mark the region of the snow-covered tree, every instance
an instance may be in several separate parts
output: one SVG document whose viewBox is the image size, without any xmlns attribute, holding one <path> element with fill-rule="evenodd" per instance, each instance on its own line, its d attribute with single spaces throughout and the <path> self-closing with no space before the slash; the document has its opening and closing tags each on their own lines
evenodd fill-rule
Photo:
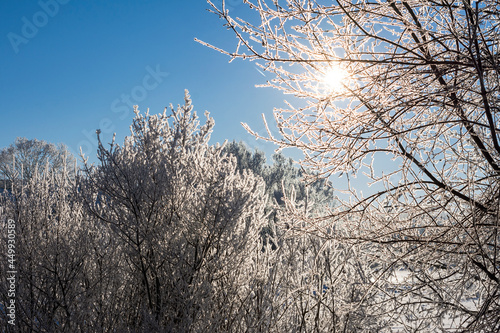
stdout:
<svg viewBox="0 0 500 333">
<path fill-rule="evenodd" d="M 325 209 L 334 207 L 336 199 L 333 192 L 332 184 L 321 178 L 308 183 L 304 182 L 306 172 L 280 153 L 273 155 L 272 164 L 266 164 L 264 153 L 257 150 L 252 152 L 242 143 L 231 142 L 223 148 L 235 156 L 240 170 L 249 169 L 263 177 L 266 187 L 268 224 L 263 230 L 264 248 L 252 270 L 258 273 L 252 283 L 253 294 L 252 303 L 247 304 L 245 320 L 252 323 L 254 328 L 259 332 L 314 331 L 326 332 L 339 331 L 359 331 L 364 329 L 375 331 L 383 327 L 383 321 L 370 313 L 367 308 L 368 301 L 372 301 L 377 293 L 372 293 L 360 302 L 361 296 L 369 286 L 367 265 L 359 255 L 359 248 L 354 245 L 348 245 L 323 239 L 317 235 L 303 233 L 303 228 L 293 224 L 285 209 L 285 197 L 293 197 L 288 203 L 293 205 L 295 210 L 315 216 L 321 216 Z M 332 235 L 333 227 L 323 229 L 324 235 Z"/>
<path fill-rule="evenodd" d="M 75 157 L 70 153 L 65 145 L 61 144 L 57 145 L 40 140 L 34 139 L 18 138 L 11 145 L 0 150 L 0 188 L 6 188 L 10 189 L 12 181 L 21 180 L 27 181 L 31 179 L 35 173 L 42 175 L 46 170 L 59 172 L 63 172 L 65 167 L 68 174 L 72 177 L 76 176 L 73 173 L 75 169 Z"/>
<path fill-rule="evenodd" d="M 332 185 L 330 182 L 322 178 L 313 179 L 308 182 L 304 181 L 307 175 L 304 169 L 294 162 L 291 158 L 287 158 L 281 153 L 275 153 L 272 157 L 272 163 L 266 163 L 265 153 L 256 149 L 252 153 L 243 142 L 232 142 L 224 145 L 224 151 L 236 157 L 239 171 L 248 170 L 262 177 L 264 181 L 267 200 L 266 213 L 270 223 L 263 229 L 262 234 L 266 244 L 268 236 L 275 237 L 276 225 L 278 215 L 278 211 L 285 208 L 284 191 L 290 191 L 293 189 L 296 200 L 304 202 L 305 207 L 316 212 L 326 209 L 324 207 L 333 207 L 335 204 L 335 197 Z M 271 240 L 275 249 L 277 239 Z"/>
<path fill-rule="evenodd" d="M 118 307 L 127 315 L 123 320 L 126 327 L 154 331 L 158 330 L 207 332 L 226 331 L 244 331 L 243 306 L 250 292 L 249 285 L 252 275 L 250 268 L 261 248 L 259 234 L 264 222 L 265 197 L 263 180 L 249 171 L 238 172 L 236 158 L 223 152 L 223 147 L 208 144 L 214 121 L 206 114 L 207 120 L 201 127 L 187 91 L 184 105 L 158 115 L 142 114 L 136 108 L 130 135 L 121 147 L 113 141 L 107 149 L 99 140 L 98 166 L 84 164 L 85 177 L 81 189 L 87 208 L 116 239 L 124 260 L 114 273 L 121 281 L 125 296 Z"/>
<path fill-rule="evenodd" d="M 57 168 L 53 168 L 47 163 L 44 169 L 35 168 L 29 178 L 8 192 L 3 192 L 0 196 L 0 222 L 2 231 L 0 248 L 3 253 L 8 254 L 8 244 L 13 247 L 13 261 L 2 260 L 2 279 L 14 276 L 15 293 L 11 293 L 11 284 L 4 281 L 0 284 L 1 332 L 65 332 L 87 330 L 89 324 L 93 322 L 92 307 L 87 300 L 94 296 L 92 288 L 83 288 L 87 266 L 93 261 L 92 250 L 96 242 L 76 193 L 75 170 L 70 171 L 64 164 Z M 10 319 L 6 317 L 6 308 L 11 299 L 15 301 L 15 325 L 7 324 Z M 9 219 L 14 225 L 15 237 L 6 233 Z M 15 241 L 8 243 L 7 238 Z"/>
<path fill-rule="evenodd" d="M 338 207 L 322 217 L 310 217 L 288 200 L 289 218 L 299 230 L 313 232 L 329 240 L 358 248 L 357 255 L 366 259 L 362 270 L 370 273 L 366 283 L 360 280 L 361 300 L 366 300 L 376 291 L 369 313 L 387 321 L 386 328 L 397 327 L 407 331 L 444 331 L 451 327 L 469 331 L 499 331 L 500 269 L 498 257 L 500 238 L 498 233 L 500 182 L 500 158 L 498 102 L 499 80 L 499 1 L 343 1 L 249 0 L 244 2 L 254 14 L 245 19 L 232 17 L 223 5 L 212 9 L 236 35 L 239 47 L 233 52 L 219 50 L 235 58 L 252 59 L 266 71 L 274 74 L 274 79 L 266 84 L 298 98 L 286 108 L 273 111 L 281 137 L 256 135 L 275 142 L 280 148 L 293 147 L 301 149 L 305 156 L 302 164 L 325 176 L 342 175 L 346 178 L 348 194 Z M 328 225 L 337 227 L 333 235 L 326 232 Z M 373 186 L 359 188 L 360 179 Z M 350 180 L 357 175 L 356 187 Z"/>
</svg>

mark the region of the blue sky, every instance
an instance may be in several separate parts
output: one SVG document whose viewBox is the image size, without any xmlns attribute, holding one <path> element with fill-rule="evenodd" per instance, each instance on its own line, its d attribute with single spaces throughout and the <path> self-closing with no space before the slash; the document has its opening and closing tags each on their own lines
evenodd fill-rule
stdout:
<svg viewBox="0 0 500 333">
<path fill-rule="evenodd" d="M 108 142 L 115 131 L 119 143 L 128 133 L 133 114 L 130 104 L 138 104 L 141 112 L 150 107 L 150 113 L 158 113 L 171 103 L 175 105 L 183 103 L 184 89 L 188 89 L 199 116 L 207 109 L 216 120 L 211 142 L 221 142 L 227 139 L 247 142 L 249 146 L 261 149 L 269 156 L 275 147 L 271 144 L 255 140 L 241 127 L 240 122 L 248 122 L 255 130 L 264 131 L 260 114 L 264 113 L 270 121 L 273 107 L 282 106 L 284 97 L 280 92 L 267 88 L 255 88 L 255 84 L 261 84 L 272 77 L 263 77 L 252 62 L 237 60 L 229 64 L 229 58 L 194 41 L 194 37 L 230 50 L 235 46 L 235 37 L 222 26 L 223 22 L 215 15 L 207 12 L 208 4 L 203 0 L 170 1 L 166 0 L 109 0 L 105 1 L 51 0 L 31 1 L 5 0 L 0 2 L 1 67 L 0 84 L 2 95 L 2 103 L 0 147 L 8 146 L 17 137 L 37 138 L 55 143 L 64 143 L 75 153 L 81 148 L 95 161 L 95 129 L 101 128 L 103 140 Z M 228 3 L 232 13 L 247 12 L 247 8 L 238 1 L 230 0 Z"/>
</svg>

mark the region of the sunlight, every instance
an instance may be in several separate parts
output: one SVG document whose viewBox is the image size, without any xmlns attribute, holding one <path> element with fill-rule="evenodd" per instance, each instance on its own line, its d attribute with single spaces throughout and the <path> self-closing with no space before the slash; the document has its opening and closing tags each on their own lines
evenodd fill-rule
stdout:
<svg viewBox="0 0 500 333">
<path fill-rule="evenodd" d="M 337 66 L 330 68 L 324 75 L 322 79 L 323 82 L 329 90 L 335 91 L 337 92 L 341 90 L 344 86 L 346 82 L 345 82 L 348 76 L 347 72 L 341 68 Z"/>
</svg>

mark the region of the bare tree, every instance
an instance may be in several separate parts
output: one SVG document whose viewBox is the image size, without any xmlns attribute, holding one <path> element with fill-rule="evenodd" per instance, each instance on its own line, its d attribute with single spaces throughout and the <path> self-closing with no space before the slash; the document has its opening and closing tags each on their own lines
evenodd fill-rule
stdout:
<svg viewBox="0 0 500 333">
<path fill-rule="evenodd" d="M 499 96 L 499 1 L 334 1 L 292 0 L 282 1 L 249 0 L 244 2 L 253 13 L 248 20 L 232 17 L 223 4 L 220 8 L 212 4 L 212 9 L 236 35 L 238 46 L 233 53 L 205 44 L 235 58 L 255 60 L 262 69 L 275 75 L 267 85 L 295 96 L 295 107 L 289 102 L 289 109 L 275 109 L 274 114 L 280 136 L 254 134 L 274 142 L 281 148 L 294 147 L 301 149 L 306 157 L 301 163 L 326 177 L 332 175 L 359 176 L 376 189 L 366 196 L 348 183 L 348 196 L 337 209 L 321 217 L 308 216 L 289 203 L 289 219 L 295 221 L 298 229 L 313 232 L 332 241 L 341 241 L 345 244 L 365 244 L 358 254 L 372 263 L 364 268 L 372 275 L 362 301 L 377 291 L 370 312 L 386 319 L 387 327 L 399 327 L 407 331 L 459 329 L 471 331 L 496 331 L 500 329 L 499 189 L 500 157 L 498 100 Z M 331 234 L 326 232 L 326 226 L 336 226 L 338 232 Z M 389 159 L 393 161 L 380 167 L 381 161 Z"/>
<path fill-rule="evenodd" d="M 35 173 L 42 177 L 45 171 L 54 171 L 57 173 L 63 172 L 66 167 L 66 173 L 70 178 L 74 178 L 75 166 L 75 157 L 70 153 L 65 145 L 61 144 L 57 145 L 40 140 L 35 139 L 17 138 L 13 144 L 0 150 L 0 179 L 3 188 L 8 188 L 12 181 L 21 180 L 27 181 L 31 179 Z"/>
</svg>

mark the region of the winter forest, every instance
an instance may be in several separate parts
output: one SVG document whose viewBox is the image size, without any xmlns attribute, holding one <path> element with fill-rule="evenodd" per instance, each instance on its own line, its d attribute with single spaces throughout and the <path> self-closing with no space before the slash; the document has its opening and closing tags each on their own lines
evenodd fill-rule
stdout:
<svg viewBox="0 0 500 333">
<path fill-rule="evenodd" d="M 183 102 L 157 113 L 136 105 L 128 136 L 122 142 L 101 140 L 101 131 L 97 128 L 97 163 L 91 163 L 86 155 L 74 156 L 65 146 L 22 137 L 0 151 L 0 215 L 1 235 L 0 332 L 457 332 L 500 332 L 500 1 L 330 0 L 241 0 L 247 15 L 234 17 L 224 1 L 208 1 L 212 18 L 232 33 L 234 48 L 227 49 L 203 40 L 196 40 L 222 57 L 253 62 L 272 77 L 265 86 L 286 99 L 287 108 L 275 107 L 272 119 L 263 119 L 264 133 L 242 124 L 255 138 L 274 143 L 277 151 L 272 157 L 229 138 L 224 144 L 209 143 L 216 120 L 207 112 L 200 116 L 187 90 Z M 284 148 L 300 151 L 304 157 L 295 161 L 281 153 Z"/>
</svg>

